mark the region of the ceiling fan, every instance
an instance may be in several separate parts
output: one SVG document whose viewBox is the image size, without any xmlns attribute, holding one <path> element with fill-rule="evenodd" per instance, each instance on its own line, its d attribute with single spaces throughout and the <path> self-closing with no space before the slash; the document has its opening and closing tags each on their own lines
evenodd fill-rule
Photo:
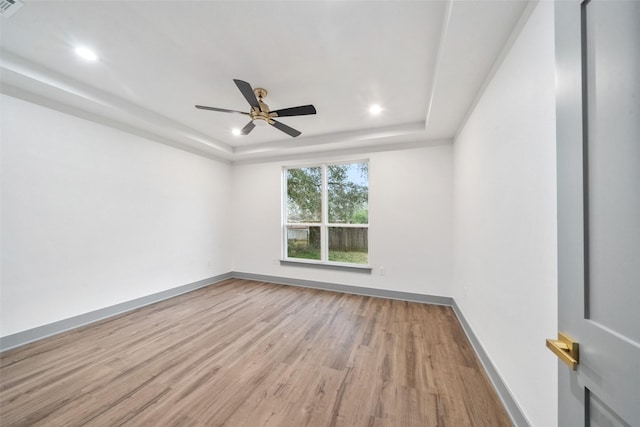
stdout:
<svg viewBox="0 0 640 427">
<path fill-rule="evenodd" d="M 250 133 L 256 125 L 254 123 L 255 120 L 262 120 L 292 137 L 300 136 L 301 132 L 275 120 L 274 117 L 284 117 L 316 114 L 316 108 L 312 105 L 307 105 L 270 111 L 269 106 L 262 101 L 267 95 L 267 91 L 262 88 L 257 88 L 253 89 L 249 83 L 235 78 L 234 82 L 251 107 L 250 112 L 245 112 L 199 105 L 195 105 L 196 108 L 200 109 L 231 113 L 236 113 L 250 116 L 251 120 L 248 124 L 244 126 L 240 132 L 241 135 L 246 135 Z"/>
</svg>

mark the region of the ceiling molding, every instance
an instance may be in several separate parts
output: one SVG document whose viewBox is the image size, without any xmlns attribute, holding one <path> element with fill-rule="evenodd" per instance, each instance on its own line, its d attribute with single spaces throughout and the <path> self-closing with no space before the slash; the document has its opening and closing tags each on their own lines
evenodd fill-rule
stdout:
<svg viewBox="0 0 640 427">
<path fill-rule="evenodd" d="M 453 6 L 453 0 L 447 0 L 446 8 L 444 13 L 442 26 L 436 58 L 434 66 L 433 77 L 431 83 L 427 106 L 427 113 L 425 119 L 425 128 L 429 127 L 429 121 L 431 114 L 434 99 L 436 91 L 438 76 L 442 66 L 442 58 L 444 53 L 446 42 L 448 29 L 451 17 Z"/>
<path fill-rule="evenodd" d="M 372 153 L 403 150 L 432 147 L 453 144 L 453 139 L 445 139 L 427 140 L 419 139 L 400 142 L 385 143 L 378 145 L 370 145 L 362 147 L 355 147 L 327 150 L 322 150 L 305 153 L 300 153 L 292 154 L 290 153 L 271 156 L 265 156 L 254 158 L 236 160 L 231 163 L 234 165 L 239 165 L 274 162 L 292 161 L 304 159 L 307 160 L 322 158 L 327 159 L 333 159 L 338 156 L 346 156 L 368 154 Z"/>
<path fill-rule="evenodd" d="M 2 61 L 0 68 L 2 78 L 1 93 L 107 126 L 199 155 L 229 163 L 245 162 L 249 161 L 256 162 L 266 159 L 287 158 L 313 153 L 342 152 L 361 152 L 369 150 L 379 150 L 378 146 L 383 142 L 387 150 L 394 146 L 398 149 L 410 139 L 410 144 L 427 144 L 424 122 L 418 122 L 341 132 L 235 147 L 211 139 L 184 125 L 118 97 L 54 72 L 6 51 L 1 51 Z M 52 89 L 64 94 L 63 98 L 58 94 L 55 99 L 42 93 Z M 128 122 L 119 119 L 113 112 L 136 119 Z"/>
<path fill-rule="evenodd" d="M 234 154 L 239 155 L 254 154 L 287 149 L 304 147 L 319 146 L 337 143 L 348 143 L 371 140 L 396 136 L 411 135 L 424 131 L 424 122 L 409 123 L 376 128 L 372 128 L 341 132 L 285 140 L 268 143 L 256 144 L 243 147 L 235 147 Z"/>
<path fill-rule="evenodd" d="M 515 24 L 509 36 L 485 77 L 482 84 L 476 94 L 467 111 L 453 137 L 454 141 L 457 139 L 460 133 L 464 128 L 470 117 L 480 100 L 483 96 L 488 86 L 492 80 L 520 34 L 523 28 L 529 19 L 533 11 L 541 0 L 529 0 L 527 3 L 518 20 Z"/>
<path fill-rule="evenodd" d="M 107 114 L 95 114 L 93 121 L 102 121 L 109 126 L 113 125 L 114 120 L 109 117 L 105 107 L 110 110 L 123 113 L 140 123 L 126 123 L 130 127 L 134 127 L 146 132 L 150 126 L 155 129 L 155 133 L 165 139 L 173 140 L 177 144 L 185 143 L 203 146 L 222 158 L 229 158 L 233 153 L 232 147 L 224 143 L 213 139 L 169 118 L 134 104 L 124 99 L 101 90 L 87 85 L 31 62 L 14 54 L 1 50 L 0 55 L 2 59 L 0 66 L 2 73 L 2 85 L 9 85 L 37 95 L 39 87 L 63 92 L 68 98 L 70 105 L 72 99 L 97 108 Z M 40 99 L 34 95 L 33 100 Z"/>
<path fill-rule="evenodd" d="M 126 124 L 120 121 L 110 119 L 102 115 L 95 114 L 84 109 L 74 107 L 43 96 L 32 93 L 8 84 L 2 83 L 0 86 L 0 93 L 57 111 L 102 125 L 106 126 L 146 139 L 217 161 L 228 164 L 232 164 L 230 156 L 225 157 L 203 150 L 199 147 L 190 146 L 184 143 L 180 143 L 151 132 L 132 126 Z"/>
</svg>

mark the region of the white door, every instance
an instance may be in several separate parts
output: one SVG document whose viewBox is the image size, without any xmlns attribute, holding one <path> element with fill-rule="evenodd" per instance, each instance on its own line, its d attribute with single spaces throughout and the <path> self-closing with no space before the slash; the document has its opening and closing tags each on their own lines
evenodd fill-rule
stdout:
<svg viewBox="0 0 640 427">
<path fill-rule="evenodd" d="M 594 0 L 583 2 L 572 0 L 557 0 L 555 4 L 557 111 L 558 211 L 558 266 L 559 270 L 558 319 L 559 329 L 579 343 L 579 360 L 575 371 L 559 362 L 559 426 L 640 426 L 640 0 Z"/>
</svg>

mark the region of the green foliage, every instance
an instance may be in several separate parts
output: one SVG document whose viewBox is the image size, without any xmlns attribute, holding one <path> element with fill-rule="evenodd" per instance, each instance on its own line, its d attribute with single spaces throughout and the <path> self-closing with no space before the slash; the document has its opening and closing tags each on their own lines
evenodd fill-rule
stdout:
<svg viewBox="0 0 640 427">
<path fill-rule="evenodd" d="M 368 264 L 368 252 L 353 252 L 333 251 L 329 251 L 329 261 L 350 263 L 363 264 Z"/>
<path fill-rule="evenodd" d="M 365 208 L 361 210 L 354 213 L 352 223 L 357 224 L 368 224 L 368 208 Z"/>
<path fill-rule="evenodd" d="M 348 251 L 329 251 L 329 261 L 360 264 L 368 264 L 368 253 L 364 252 Z M 300 245 L 289 241 L 288 248 L 288 257 L 292 258 L 320 260 L 320 249 L 311 247 L 306 245 Z"/>
<path fill-rule="evenodd" d="M 333 165 L 329 166 L 327 175 L 329 220 L 330 223 L 364 224 L 368 223 L 368 163 L 357 163 L 355 164 L 349 164 Z M 356 173 L 360 174 L 360 179 L 355 178 Z"/>
<path fill-rule="evenodd" d="M 310 246 L 306 245 L 300 245 L 295 243 L 289 242 L 288 245 L 288 257 L 292 258 L 309 259 L 320 260 L 320 248 L 314 248 Z"/>
<path fill-rule="evenodd" d="M 287 212 L 289 222 L 320 222 L 321 218 L 321 191 L 322 187 L 321 170 L 320 166 L 310 168 L 287 169 Z"/>
<path fill-rule="evenodd" d="M 368 163 L 330 165 L 327 169 L 328 211 L 330 223 L 368 224 Z M 322 169 L 318 167 L 287 169 L 287 213 L 289 222 L 320 222 L 321 216 Z"/>
</svg>

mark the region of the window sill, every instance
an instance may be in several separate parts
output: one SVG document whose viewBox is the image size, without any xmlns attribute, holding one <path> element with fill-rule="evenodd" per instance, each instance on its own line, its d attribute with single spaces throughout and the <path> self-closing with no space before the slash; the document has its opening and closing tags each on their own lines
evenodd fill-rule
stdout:
<svg viewBox="0 0 640 427">
<path fill-rule="evenodd" d="M 368 265 L 363 265 L 342 263 L 324 262 L 308 260 L 287 258 L 287 259 L 280 259 L 280 265 L 287 266 L 305 267 L 343 271 L 348 271 L 360 273 L 371 274 L 373 268 Z"/>
</svg>

